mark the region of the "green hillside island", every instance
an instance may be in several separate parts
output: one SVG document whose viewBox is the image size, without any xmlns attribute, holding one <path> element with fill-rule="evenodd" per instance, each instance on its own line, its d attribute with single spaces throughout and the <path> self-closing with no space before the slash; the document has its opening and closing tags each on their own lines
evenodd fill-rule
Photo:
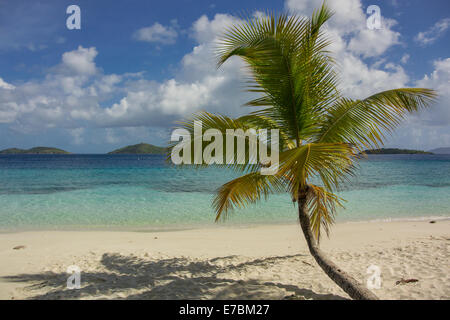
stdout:
<svg viewBox="0 0 450 320">
<path fill-rule="evenodd" d="M 140 143 L 140 144 L 133 145 L 124 147 L 110 152 L 107 154 L 165 154 L 167 149 L 163 147 L 160 147 L 149 144 L 144 143 Z"/>
<path fill-rule="evenodd" d="M 372 149 L 363 151 L 363 153 L 368 154 L 433 154 L 432 152 L 428 152 L 419 150 L 401 149 L 395 148 L 382 148 L 380 149 Z"/>
<path fill-rule="evenodd" d="M 2 150 L 1 149 L 0 154 L 70 154 L 70 153 L 64 150 L 56 148 L 48 147 L 33 147 L 35 148 L 27 149 L 11 148 Z"/>
</svg>

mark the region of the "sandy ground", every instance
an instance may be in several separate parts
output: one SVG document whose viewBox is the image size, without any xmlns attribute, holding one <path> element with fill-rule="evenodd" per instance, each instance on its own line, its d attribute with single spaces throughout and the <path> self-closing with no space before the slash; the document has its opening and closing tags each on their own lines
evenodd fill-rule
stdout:
<svg viewBox="0 0 450 320">
<path fill-rule="evenodd" d="M 309 255 L 303 238 L 297 225 L 263 226 L 241 228 L 217 227 L 206 229 L 163 232 L 38 231 L 0 234 L 0 299 L 285 299 L 345 299 L 349 297 L 325 275 Z M 381 273 L 381 289 L 372 289 L 381 299 L 450 299 L 450 220 L 438 220 L 435 224 L 428 221 L 343 223 L 335 226 L 330 238 L 323 240 L 321 246 L 339 266 L 363 283 L 367 283 L 367 268 L 371 265 L 379 266 Z M 81 268 L 81 289 L 68 290 L 66 286 L 68 275 L 66 271 L 71 264 Z M 413 283 L 395 285 L 402 278 L 419 280 Z"/>
</svg>

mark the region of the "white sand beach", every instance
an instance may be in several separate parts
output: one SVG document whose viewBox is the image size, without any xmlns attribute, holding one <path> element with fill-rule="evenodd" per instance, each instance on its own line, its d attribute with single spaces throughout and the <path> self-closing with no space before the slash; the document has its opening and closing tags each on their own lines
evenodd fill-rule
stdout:
<svg viewBox="0 0 450 320">
<path fill-rule="evenodd" d="M 41 231 L 6 233 L 0 234 L 0 299 L 285 299 L 348 299 L 347 295 L 326 276 L 308 253 L 305 242 L 298 226 L 294 225 L 260 226 L 240 228 L 223 226 L 206 229 L 163 232 Z M 369 276 L 366 271 L 371 264 L 381 267 L 382 288 L 372 290 L 382 299 L 450 299 L 450 220 L 438 220 L 433 223 L 429 221 L 340 223 L 334 227 L 330 239 L 323 238 L 321 246 L 337 264 L 364 284 Z M 77 265 L 81 270 L 81 289 L 66 289 L 67 269 L 69 265 Z M 414 282 L 396 285 L 396 281 L 403 279 L 418 279 Z"/>
</svg>

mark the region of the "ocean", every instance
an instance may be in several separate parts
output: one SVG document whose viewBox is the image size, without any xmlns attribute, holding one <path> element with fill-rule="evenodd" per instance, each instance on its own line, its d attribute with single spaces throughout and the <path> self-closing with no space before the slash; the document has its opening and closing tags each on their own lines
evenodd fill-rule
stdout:
<svg viewBox="0 0 450 320">
<path fill-rule="evenodd" d="M 209 168 L 203 169 L 179 168 L 167 165 L 164 156 L 154 155 L 0 155 L 0 231 L 35 230 L 86 230 L 90 229 L 113 230 L 168 230 L 215 226 L 215 215 L 211 205 L 214 191 L 222 184 L 237 176 L 235 172 L 225 169 Z M 450 155 L 371 155 L 366 159 L 361 160 L 357 174 L 338 194 L 346 200 L 345 209 L 339 210 L 337 221 L 355 221 L 403 219 L 450 218 Z M 230 213 L 228 219 L 219 225 L 247 226 L 245 225 L 296 223 L 298 213 L 288 194 L 276 194 L 257 204 Z"/>
</svg>

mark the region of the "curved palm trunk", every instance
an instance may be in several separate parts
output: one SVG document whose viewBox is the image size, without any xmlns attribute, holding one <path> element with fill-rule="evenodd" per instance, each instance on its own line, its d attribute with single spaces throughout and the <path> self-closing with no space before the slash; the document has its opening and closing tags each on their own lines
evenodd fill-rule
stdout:
<svg viewBox="0 0 450 320">
<path fill-rule="evenodd" d="M 299 196 L 298 202 L 299 210 L 299 216 L 300 224 L 310 252 L 316 261 L 326 274 L 341 288 L 353 299 L 362 300 L 378 300 L 377 296 L 360 284 L 352 277 L 340 269 L 338 266 L 328 259 L 320 249 L 311 231 L 309 217 L 306 211 L 306 193 Z"/>
</svg>

